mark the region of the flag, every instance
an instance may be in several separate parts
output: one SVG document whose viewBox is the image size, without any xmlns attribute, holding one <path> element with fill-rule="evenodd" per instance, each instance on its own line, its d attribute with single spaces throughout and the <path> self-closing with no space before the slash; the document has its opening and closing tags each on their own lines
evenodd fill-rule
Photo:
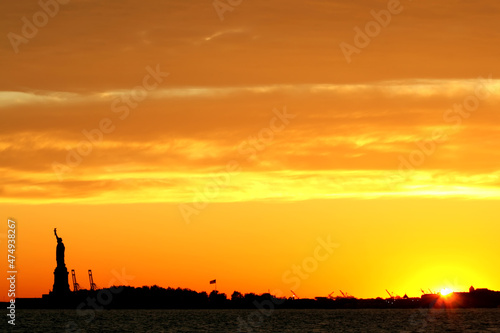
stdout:
<svg viewBox="0 0 500 333">
<path fill-rule="evenodd" d="M 211 279 L 210 284 L 215 284 L 216 282 L 216 280 L 212 280 Z"/>
</svg>

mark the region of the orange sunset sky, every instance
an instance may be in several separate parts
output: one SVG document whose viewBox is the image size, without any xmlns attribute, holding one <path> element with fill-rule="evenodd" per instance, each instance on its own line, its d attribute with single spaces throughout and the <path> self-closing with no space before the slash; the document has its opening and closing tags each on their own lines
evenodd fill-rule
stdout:
<svg viewBox="0 0 500 333">
<path fill-rule="evenodd" d="M 211 291 L 210 280 L 216 279 L 220 292 L 268 292 L 291 296 L 290 288 L 300 297 L 339 295 L 339 289 L 358 297 L 386 297 L 385 288 L 399 295 L 419 296 L 421 289 L 466 291 L 471 285 L 500 290 L 499 274 L 500 124 L 500 4 L 496 1 L 367 1 L 227 0 L 213 1 L 152 0 L 148 1 L 44 0 L 48 2 L 28 1 L 3 1 L 0 5 L 0 175 L 1 249 L 6 253 L 7 218 L 17 220 L 17 297 L 38 297 L 52 289 L 56 242 L 53 232 L 55 226 L 66 247 L 66 267 L 75 270 L 81 286 L 88 289 L 87 269 L 92 269 L 97 287 L 109 287 L 116 279 L 117 272 L 126 273 L 128 286 L 156 285 Z M 318 260 L 319 239 L 337 244 Z M 7 300 L 7 280 L 2 278 L 0 301 Z M 6 276 L 6 254 L 0 265 Z"/>
</svg>

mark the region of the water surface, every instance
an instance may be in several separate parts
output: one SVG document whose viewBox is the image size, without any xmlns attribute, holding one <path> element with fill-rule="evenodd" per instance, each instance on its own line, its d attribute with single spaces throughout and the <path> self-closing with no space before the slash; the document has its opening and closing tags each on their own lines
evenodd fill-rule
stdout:
<svg viewBox="0 0 500 333">
<path fill-rule="evenodd" d="M 3 327 L 7 327 L 6 332 L 89 332 L 202 332 L 500 332 L 500 309 L 459 309 L 451 310 L 407 309 L 403 310 L 387 309 L 347 310 L 255 310 L 114 310 L 79 312 L 75 310 L 18 310 L 16 314 L 16 329 L 9 328 L 5 320 Z"/>
</svg>

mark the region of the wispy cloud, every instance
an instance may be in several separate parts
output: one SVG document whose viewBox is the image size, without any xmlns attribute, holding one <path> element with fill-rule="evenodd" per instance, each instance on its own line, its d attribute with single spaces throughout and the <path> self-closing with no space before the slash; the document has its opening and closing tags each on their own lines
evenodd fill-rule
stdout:
<svg viewBox="0 0 500 333">
<path fill-rule="evenodd" d="M 222 96 L 238 94 L 286 93 L 333 94 L 344 96 L 351 94 L 372 96 L 376 94 L 381 95 L 413 97 L 430 97 L 434 96 L 448 98 L 463 94 L 474 88 L 478 79 L 453 79 L 449 80 L 439 79 L 411 79 L 405 80 L 374 82 L 351 84 L 283 84 L 218 87 L 219 86 L 176 86 L 157 89 L 149 94 L 154 98 L 180 98 Z M 0 106 L 47 103 L 58 104 L 62 103 L 75 104 L 86 102 L 106 102 L 132 92 L 132 89 L 117 89 L 98 92 L 83 93 L 52 91 L 0 91 Z M 498 97 L 500 93 L 500 80 L 493 78 L 484 82 L 484 87 Z"/>
</svg>

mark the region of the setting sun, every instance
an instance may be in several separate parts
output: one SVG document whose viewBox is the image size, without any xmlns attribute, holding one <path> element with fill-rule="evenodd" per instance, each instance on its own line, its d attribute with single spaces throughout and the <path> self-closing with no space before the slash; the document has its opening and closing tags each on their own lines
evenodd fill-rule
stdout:
<svg viewBox="0 0 500 333">
<path fill-rule="evenodd" d="M 450 295 L 453 291 L 448 288 L 445 288 L 441 289 L 440 293 L 442 296 L 446 296 Z"/>
</svg>

